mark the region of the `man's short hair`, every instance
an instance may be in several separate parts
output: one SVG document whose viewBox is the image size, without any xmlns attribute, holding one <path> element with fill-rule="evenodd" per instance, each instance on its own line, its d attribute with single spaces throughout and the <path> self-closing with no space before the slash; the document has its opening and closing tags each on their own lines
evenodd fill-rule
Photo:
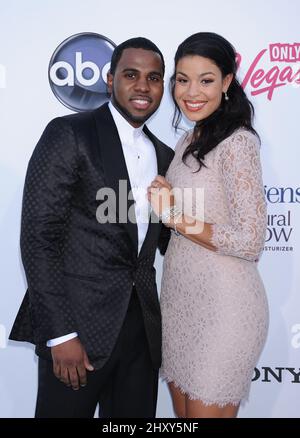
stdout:
<svg viewBox="0 0 300 438">
<path fill-rule="evenodd" d="M 152 51 L 158 54 L 161 57 L 163 76 L 165 71 L 165 65 L 164 58 L 161 52 L 157 46 L 150 40 L 146 38 L 140 37 L 136 37 L 127 40 L 120 44 L 115 48 L 111 58 L 110 73 L 114 75 L 117 65 L 121 57 L 124 50 L 129 48 L 142 49 Z"/>
</svg>

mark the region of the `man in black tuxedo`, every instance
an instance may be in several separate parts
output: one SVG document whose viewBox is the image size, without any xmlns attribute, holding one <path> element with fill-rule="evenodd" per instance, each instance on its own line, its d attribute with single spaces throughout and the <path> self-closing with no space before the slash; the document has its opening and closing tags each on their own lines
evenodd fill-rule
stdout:
<svg viewBox="0 0 300 438">
<path fill-rule="evenodd" d="M 145 212 L 149 206 L 146 196 L 146 189 L 157 174 L 164 175 L 173 156 L 173 151 L 157 139 L 144 124 L 159 106 L 163 93 L 164 60 L 160 51 L 152 42 L 144 38 L 134 38 L 119 45 L 113 53 L 108 80 L 111 101 L 94 111 L 57 118 L 49 123 L 35 149 L 29 163 L 24 190 L 21 233 L 21 249 L 28 287 L 9 339 L 34 342 L 39 359 L 39 380 L 36 417 L 92 417 L 99 402 L 101 417 L 155 417 L 158 375 L 161 359 L 161 319 L 153 264 L 157 247 L 164 253 L 170 233 L 157 221 L 145 219 Z M 130 218 L 124 218 L 124 207 Z"/>
</svg>

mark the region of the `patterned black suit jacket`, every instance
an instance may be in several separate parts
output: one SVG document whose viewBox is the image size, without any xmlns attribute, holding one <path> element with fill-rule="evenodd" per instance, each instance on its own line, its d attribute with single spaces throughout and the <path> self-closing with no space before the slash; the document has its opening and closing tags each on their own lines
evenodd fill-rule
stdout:
<svg viewBox="0 0 300 438">
<path fill-rule="evenodd" d="M 100 369 L 110 356 L 124 320 L 134 283 L 141 305 L 153 364 L 158 369 L 161 361 L 161 319 L 155 277 L 154 261 L 157 245 L 164 253 L 169 239 L 169 231 L 159 223 L 150 223 L 147 234 L 139 255 L 137 225 L 133 223 L 99 223 L 96 218 L 97 208 L 105 201 L 96 199 L 98 190 L 106 186 L 114 189 L 117 195 L 117 206 L 119 196 L 124 202 L 124 193 L 119 193 L 119 180 L 126 180 L 129 193 L 131 187 L 118 133 L 107 104 L 94 111 L 53 119 L 46 128 L 34 151 L 29 163 L 24 189 L 21 232 L 21 252 L 27 280 L 28 288 L 12 329 L 10 339 L 35 343 L 37 355 L 50 358 L 50 349 L 46 347 L 46 341 L 76 331 L 80 338 L 93 365 Z M 174 154 L 172 150 L 161 142 L 145 127 L 144 131 L 155 146 L 159 174 L 164 175 Z M 132 206 L 133 201 L 128 201 L 128 207 Z"/>
</svg>

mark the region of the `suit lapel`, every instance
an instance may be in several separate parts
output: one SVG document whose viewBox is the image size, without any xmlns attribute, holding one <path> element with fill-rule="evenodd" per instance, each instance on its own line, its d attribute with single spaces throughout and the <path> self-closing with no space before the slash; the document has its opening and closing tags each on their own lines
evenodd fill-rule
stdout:
<svg viewBox="0 0 300 438">
<path fill-rule="evenodd" d="M 153 134 L 151 132 L 145 124 L 143 130 L 143 131 L 148 137 L 153 144 L 156 152 L 157 161 L 158 173 L 159 175 L 163 175 L 164 176 L 166 172 L 166 170 L 164 167 L 165 158 L 164 158 L 162 149 L 157 142 L 157 140 Z"/>
<path fill-rule="evenodd" d="M 147 253 L 147 248 L 150 248 L 154 238 L 157 242 L 161 227 L 157 217 L 154 214 L 154 220 L 152 220 L 150 215 L 150 219 L 147 232 L 139 256 L 143 255 L 144 252 Z M 163 154 L 163 150 L 158 143 L 157 139 L 155 137 L 149 130 L 145 124 L 143 130 L 145 134 L 146 134 L 153 144 L 155 148 L 156 153 L 157 161 L 158 174 L 164 176 L 167 170 L 166 165 L 166 160 Z"/>
<path fill-rule="evenodd" d="M 119 198 L 124 199 L 124 196 L 127 196 L 128 203 L 123 203 L 127 208 L 126 213 L 130 208 L 130 212 L 134 212 L 134 200 L 128 200 L 129 193 L 131 192 L 131 186 L 121 143 L 115 123 L 107 104 L 105 104 L 95 111 L 97 130 L 106 182 L 107 182 L 107 186 L 112 188 L 116 194 L 117 207 L 117 215 L 120 215 L 119 206 Z M 126 220 L 125 226 L 132 240 L 136 253 L 138 249 L 138 232 L 136 223 Z M 120 192 L 119 183 L 120 179 L 127 182 L 127 190 L 123 192 Z"/>
</svg>

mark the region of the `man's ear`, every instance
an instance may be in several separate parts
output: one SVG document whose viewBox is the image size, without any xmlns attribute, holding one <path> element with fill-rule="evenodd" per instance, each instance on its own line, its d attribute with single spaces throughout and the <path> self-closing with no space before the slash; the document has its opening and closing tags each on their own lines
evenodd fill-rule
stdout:
<svg viewBox="0 0 300 438">
<path fill-rule="evenodd" d="M 107 74 L 107 88 L 109 93 L 112 94 L 113 84 L 113 76 L 109 71 Z"/>
</svg>

